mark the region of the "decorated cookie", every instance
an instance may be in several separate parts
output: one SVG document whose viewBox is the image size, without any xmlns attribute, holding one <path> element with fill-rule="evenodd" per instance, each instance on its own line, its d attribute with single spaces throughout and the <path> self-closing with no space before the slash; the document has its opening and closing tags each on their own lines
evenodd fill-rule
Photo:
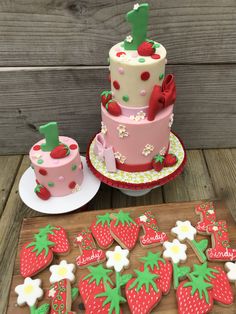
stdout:
<svg viewBox="0 0 236 314">
<path fill-rule="evenodd" d="M 39 234 L 35 234 L 37 235 L 34 235 L 35 241 L 31 242 L 29 242 L 23 245 L 20 251 L 20 272 L 23 277 L 27 277 L 36 275 L 38 273 L 50 265 L 53 259 L 53 253 L 51 249 L 51 248 L 54 244 L 54 242 L 48 240 L 48 238 L 46 235 L 40 236 Z"/>
<path fill-rule="evenodd" d="M 72 312 L 71 311 L 71 307 L 72 301 L 78 293 L 78 289 L 77 288 L 73 288 L 72 290 L 71 286 L 70 281 L 66 279 L 62 279 L 50 286 L 50 288 L 48 292 L 48 296 L 51 300 L 51 309 L 50 314 L 63 314 L 74 313 Z"/>
<path fill-rule="evenodd" d="M 112 219 L 111 220 L 110 214 L 106 213 L 108 214 L 102 215 L 98 215 L 95 221 L 92 223 L 91 228 L 92 233 L 97 242 L 97 243 L 101 248 L 106 249 L 110 247 L 113 244 L 114 240 L 111 234 L 110 229 L 110 223 Z"/>
<path fill-rule="evenodd" d="M 158 287 L 165 296 L 169 293 L 171 287 L 172 277 L 172 265 L 169 261 L 162 258 L 161 257 L 161 252 L 151 253 L 153 252 L 148 252 L 147 256 L 143 257 L 140 259 L 144 264 L 141 265 L 140 270 L 148 269 L 151 273 L 155 274 L 158 276 L 156 280 Z"/>
<path fill-rule="evenodd" d="M 87 229 L 78 233 L 75 240 L 75 243 L 79 246 L 81 253 L 76 259 L 77 266 L 81 268 L 96 264 L 102 263 L 106 258 L 106 256 L 103 250 L 99 249 L 97 249 L 92 236 L 91 232 Z"/>
<path fill-rule="evenodd" d="M 177 235 L 178 240 L 183 241 L 183 240 L 187 240 L 187 241 L 191 246 L 201 262 L 205 262 L 207 258 L 206 257 L 204 253 L 206 249 L 208 244 L 208 240 L 204 239 L 198 242 L 194 239 L 198 230 L 192 226 L 190 221 L 177 221 L 176 223 L 176 227 L 172 228 L 171 231 L 173 234 Z"/>
<path fill-rule="evenodd" d="M 112 270 L 105 269 L 102 265 L 97 265 L 99 266 L 90 266 L 88 267 L 89 273 L 88 275 L 83 275 L 85 276 L 81 277 L 78 283 L 79 292 L 86 309 L 87 303 L 87 301 L 90 295 L 105 292 L 105 284 L 107 284 L 111 286 L 113 286 L 113 284 L 110 278 L 110 276 L 112 272 Z"/>
<path fill-rule="evenodd" d="M 226 221 L 221 220 L 207 227 L 207 230 L 208 234 L 211 234 L 212 244 L 212 248 L 207 249 L 206 254 L 208 259 L 212 261 L 236 261 L 236 249 L 231 248 L 229 240 L 228 229 Z"/>
<path fill-rule="evenodd" d="M 107 250 L 106 255 L 108 259 L 106 265 L 109 269 L 110 268 L 114 267 L 115 271 L 118 272 L 122 271 L 123 268 L 128 268 L 129 264 L 129 260 L 127 258 L 128 254 L 129 256 L 129 252 L 127 249 L 123 249 L 119 246 L 116 246 L 114 250 L 115 251 L 108 251 Z"/>
<path fill-rule="evenodd" d="M 33 314 L 47 314 L 49 310 L 49 304 L 43 304 L 39 307 L 38 308 L 36 307 L 37 301 L 43 297 L 43 291 L 41 287 L 41 280 L 39 279 L 34 279 L 34 280 L 29 277 L 25 278 L 24 283 L 15 287 L 15 292 L 18 294 L 17 303 L 20 306 L 27 304 L 30 308 L 30 313 Z"/>
<path fill-rule="evenodd" d="M 120 209 L 119 213 L 114 213 L 111 215 L 113 219 L 110 224 L 110 227 L 111 233 L 114 239 L 119 243 L 121 247 L 131 250 L 133 249 L 137 241 L 140 227 L 130 216 L 129 212 L 124 212 Z"/>
<path fill-rule="evenodd" d="M 207 263 L 205 263 L 201 265 L 194 264 L 194 269 L 192 273 L 191 274 L 198 278 L 200 277 L 207 282 L 209 282 L 212 286 L 211 291 L 211 295 L 214 301 L 220 304 L 227 306 L 232 304 L 233 302 L 233 291 L 230 284 L 226 274 L 222 268 L 218 266 L 214 266 L 210 268 L 207 265 Z"/>
<path fill-rule="evenodd" d="M 158 276 L 147 269 L 146 267 L 143 271 L 137 270 L 133 270 L 136 274 L 136 278 L 133 278 L 128 281 L 125 287 L 125 291 L 128 303 L 131 313 L 139 313 L 146 314 L 150 313 L 155 306 L 160 302 L 162 296 L 162 292 L 158 287 L 157 280 Z"/>
<path fill-rule="evenodd" d="M 46 228 L 42 228 L 39 230 L 39 234 L 42 235 L 47 235 L 50 242 L 51 241 L 55 244 L 51 248 L 52 251 L 57 254 L 68 254 L 70 250 L 69 239 L 68 241 L 67 235 L 65 229 L 60 226 L 51 226 L 50 224 L 45 227 Z"/>
<path fill-rule="evenodd" d="M 50 283 L 54 283 L 59 281 L 63 279 L 66 279 L 70 281 L 70 282 L 74 282 L 75 278 L 74 272 L 75 270 L 75 265 L 73 264 L 68 264 L 67 261 L 63 260 L 62 260 L 59 265 L 51 265 L 49 269 L 51 273 L 50 280 L 49 278 Z"/>
<path fill-rule="evenodd" d="M 190 272 L 190 268 L 186 266 L 179 267 L 178 264 L 180 262 L 184 262 L 188 259 L 186 253 L 187 247 L 186 245 L 179 242 L 179 240 L 175 239 L 171 242 L 167 241 L 163 243 L 164 250 L 163 255 L 164 258 L 170 259 L 173 265 L 173 280 L 174 288 L 177 289 L 180 280 L 185 278 L 188 273 Z"/>
<path fill-rule="evenodd" d="M 213 202 L 205 202 L 205 203 L 195 206 L 195 210 L 196 214 L 200 215 L 200 221 L 197 223 L 196 228 L 198 233 L 203 234 L 207 234 L 207 227 L 216 222 L 216 215 L 214 206 Z"/>
<path fill-rule="evenodd" d="M 146 211 L 144 214 L 139 217 L 136 221 L 140 226 L 142 226 L 144 233 L 144 235 L 140 237 L 140 242 L 143 247 L 150 247 L 159 245 L 168 240 L 166 233 L 159 231 L 157 224 L 157 220 L 156 219 L 151 212 L 152 211 Z"/>
</svg>

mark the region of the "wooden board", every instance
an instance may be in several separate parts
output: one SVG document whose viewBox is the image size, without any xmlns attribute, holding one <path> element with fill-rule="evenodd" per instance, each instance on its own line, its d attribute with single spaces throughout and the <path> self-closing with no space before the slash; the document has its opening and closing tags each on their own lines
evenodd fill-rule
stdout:
<svg viewBox="0 0 236 314">
<path fill-rule="evenodd" d="M 130 31 L 130 26 L 125 20 L 125 14 L 133 8 L 134 1 L 96 0 L 79 1 L 73 0 L 58 0 L 14 1 L 6 0 L 0 2 L 0 66 L 85 65 L 101 65 L 106 63 L 107 53 L 111 46 L 115 43 L 123 40 Z M 234 0 L 200 0 L 196 1 L 182 0 L 161 0 L 157 1 L 151 0 L 150 5 L 149 38 L 157 40 L 164 44 L 168 52 L 168 57 L 171 63 L 221 63 L 225 62 L 234 63 L 236 58 L 235 28 L 236 24 L 236 9 Z"/>
<path fill-rule="evenodd" d="M 59 69 L 55 68 L 31 69 L 20 69 L 16 71 L 1 71 L 0 80 L 0 101 L 1 105 L 0 126 L 0 152 L 5 154 L 22 153 L 28 153 L 29 149 L 40 137 L 37 128 L 42 124 L 48 121 L 59 121 L 60 133 L 77 139 L 81 147 L 81 151 L 84 152 L 90 139 L 100 128 L 101 117 L 99 104 L 101 91 L 110 87 L 107 78 L 108 72 L 106 67 L 93 69 L 85 67 Z M 183 140 L 187 148 L 193 148 L 236 147 L 236 125 L 235 121 L 236 107 L 234 102 L 235 96 L 236 65 L 176 65 L 167 67 L 167 72 L 173 72 L 176 76 L 176 81 L 178 93 L 176 104 L 174 109 L 175 117 L 173 128 Z"/>
<path fill-rule="evenodd" d="M 17 285 L 22 283 L 22 278 L 19 274 L 19 249 L 22 245 L 24 243 L 32 239 L 32 233 L 35 233 L 41 227 L 49 223 L 62 225 L 68 232 L 71 242 L 78 231 L 91 224 L 97 214 L 101 214 L 107 212 L 107 210 L 98 211 L 88 212 L 81 213 L 57 216 L 31 218 L 25 219 L 22 227 L 19 241 L 18 252 L 15 264 L 13 277 L 9 299 L 8 313 L 11 314 L 16 313 L 16 296 L 14 292 L 14 287 Z M 170 236 L 170 229 L 174 226 L 177 219 L 182 220 L 189 219 L 194 226 L 198 219 L 193 210 L 194 206 L 200 202 L 196 202 L 174 203 L 127 208 L 123 210 L 131 212 L 132 217 L 137 217 L 147 209 L 151 209 L 157 218 L 162 231 L 167 232 Z M 236 226 L 228 210 L 221 204 L 217 202 L 216 207 L 218 219 L 223 219 L 227 220 L 229 227 L 229 231 L 232 247 L 236 247 Z M 175 296 L 173 288 L 171 289 L 170 294 L 162 299 L 161 303 L 158 306 L 152 313 L 174 314 L 177 313 Z M 130 255 L 130 260 L 131 264 L 126 273 L 130 272 L 133 273 L 133 269 L 140 265 L 138 258 L 145 255 L 149 249 L 142 248 L 138 243 Z M 212 313 L 221 313 L 232 314 L 236 312 L 236 305 L 235 303 L 230 307 L 226 308 L 216 304 Z M 43 288 L 48 288 L 48 281 L 50 273 L 47 268 L 37 276 L 43 280 Z M 188 246 L 188 265 L 192 265 L 194 262 L 199 263 L 193 251 Z M 73 248 L 69 255 L 65 258 L 69 262 L 74 262 L 79 253 L 78 248 Z M 87 273 L 87 270 L 78 270 L 77 268 L 76 275 L 77 279 L 84 274 Z M 79 297 L 74 304 L 74 310 L 78 310 L 78 304 L 81 302 Z M 17 314 L 21 314 L 25 313 L 25 308 L 17 308 Z M 55 258 L 56 264 L 65 257 Z M 124 312 L 128 313 L 127 304 L 124 307 Z M 152 251 L 161 250 L 160 246 L 159 248 L 153 248 Z M 203 238 L 203 236 L 198 236 L 198 239 Z M 234 294 L 236 290 L 234 286 Z M 217 263 L 222 265 L 224 263 Z M 214 263 L 208 263 L 212 265 Z"/>
</svg>

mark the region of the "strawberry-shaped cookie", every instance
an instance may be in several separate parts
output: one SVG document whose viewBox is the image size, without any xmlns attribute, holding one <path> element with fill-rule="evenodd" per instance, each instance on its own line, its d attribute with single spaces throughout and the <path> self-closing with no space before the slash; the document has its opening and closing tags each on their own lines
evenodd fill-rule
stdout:
<svg viewBox="0 0 236 314">
<path fill-rule="evenodd" d="M 35 187 L 34 191 L 39 198 L 43 200 L 47 200 L 51 197 L 51 193 L 50 192 L 46 187 L 42 185 L 37 182 L 37 186 Z"/>
<path fill-rule="evenodd" d="M 213 306 L 213 300 L 210 289 L 213 288 L 211 284 L 206 282 L 202 277 L 196 277 L 190 274 L 189 277 L 189 281 L 181 282 L 178 288 L 176 293 L 178 305 L 178 314 L 204 314 L 208 313 L 212 310 Z"/>
<path fill-rule="evenodd" d="M 178 159 L 176 155 L 171 153 L 165 155 L 164 163 L 164 167 L 171 167 L 175 165 L 178 161 Z"/>
<path fill-rule="evenodd" d="M 112 98 L 112 92 L 110 91 L 103 91 L 101 94 L 101 102 L 104 107 L 105 107 L 105 106 Z"/>
<path fill-rule="evenodd" d="M 99 266 L 88 266 L 89 274 L 81 277 L 78 283 L 79 292 L 86 309 L 86 307 L 88 298 L 91 295 L 97 294 L 105 291 L 105 284 L 107 284 L 111 286 L 113 286 L 113 284 L 109 276 L 111 275 L 112 271 L 112 270 L 105 269 L 102 265 L 97 265 Z"/>
<path fill-rule="evenodd" d="M 200 221 L 197 223 L 196 228 L 198 233 L 201 234 L 207 234 L 207 227 L 216 222 L 216 215 L 214 206 L 213 202 L 206 202 L 199 205 L 195 206 L 195 210 L 196 214 L 200 215 Z"/>
<path fill-rule="evenodd" d="M 228 229 L 226 221 L 221 220 L 207 227 L 207 234 L 211 234 L 212 244 L 212 248 L 206 249 L 206 253 L 208 260 L 215 261 L 236 261 L 236 249 L 231 248 L 229 240 Z"/>
<path fill-rule="evenodd" d="M 153 169 L 158 172 L 159 172 L 163 169 L 164 165 L 164 163 L 165 157 L 159 154 L 158 154 L 154 156 L 152 163 Z"/>
<path fill-rule="evenodd" d="M 38 234 L 34 235 L 35 240 L 34 242 L 30 242 L 23 245 L 20 251 L 20 272 L 23 277 L 28 277 L 36 275 L 38 273 L 44 269 L 49 265 L 50 265 L 53 259 L 53 253 L 51 249 L 50 248 L 55 244 L 51 241 L 49 241 L 46 235 L 42 236 Z"/>
<path fill-rule="evenodd" d="M 53 242 L 54 242 L 54 246 L 50 249 L 55 253 L 60 254 L 65 254 L 69 253 L 70 249 L 69 241 L 67 237 L 67 235 L 65 229 L 60 226 L 51 226 L 50 224 L 45 227 L 40 229 L 39 230 L 39 234 L 42 235 L 47 235 L 49 240 Z"/>
<path fill-rule="evenodd" d="M 218 266 L 214 266 L 210 268 L 207 265 L 207 263 L 205 263 L 201 265 L 194 264 L 194 269 L 192 273 L 195 276 L 201 277 L 206 281 L 212 284 L 211 294 L 214 301 L 223 305 L 231 305 L 233 302 L 233 291 L 226 274 L 222 268 Z"/>
<path fill-rule="evenodd" d="M 159 288 L 164 295 L 167 295 L 169 292 L 171 287 L 172 277 L 172 265 L 169 261 L 162 258 L 161 257 L 161 252 L 151 253 L 153 252 L 148 252 L 147 256 L 141 258 L 140 260 L 145 263 L 139 268 L 142 270 L 147 268 L 150 272 L 155 274 L 158 276 L 156 281 Z"/>
<path fill-rule="evenodd" d="M 158 276 L 156 274 L 152 273 L 146 268 L 142 271 L 134 270 L 136 274 L 136 278 L 130 279 L 126 285 L 125 290 L 126 295 L 128 304 L 132 314 L 139 313 L 146 314 L 150 313 L 155 306 L 161 301 L 162 293 L 157 284 L 157 280 Z"/>
<path fill-rule="evenodd" d="M 83 230 L 77 234 L 75 241 L 75 244 L 79 246 L 81 253 L 76 259 L 77 266 L 81 268 L 96 264 L 102 263 L 106 258 L 105 252 L 101 249 L 97 249 L 92 236 L 91 232 L 88 230 Z"/>
<path fill-rule="evenodd" d="M 112 219 L 111 220 L 110 214 L 106 213 L 108 214 L 102 215 L 98 215 L 96 221 L 93 222 L 91 226 L 91 230 L 93 235 L 97 242 L 97 243 L 101 248 L 106 249 L 110 247 L 114 241 L 110 231 L 110 223 Z"/>
<path fill-rule="evenodd" d="M 144 235 L 140 237 L 140 242 L 143 247 L 150 247 L 159 245 L 168 240 L 166 233 L 159 231 L 159 229 L 157 225 L 157 221 L 156 219 L 151 212 L 152 211 L 146 211 L 145 213 L 136 219 L 136 222 L 143 228 L 144 234 Z"/>
<path fill-rule="evenodd" d="M 70 151 L 69 147 L 65 144 L 61 143 L 61 144 L 55 147 L 50 153 L 51 158 L 55 159 L 59 159 L 67 157 L 70 153 Z"/>
<path fill-rule="evenodd" d="M 129 212 L 124 212 L 120 209 L 119 213 L 114 213 L 111 215 L 113 219 L 110 224 L 110 227 L 111 233 L 113 237 L 121 246 L 121 247 L 126 248 L 130 250 L 132 250 L 134 247 L 138 238 L 139 231 L 140 227 L 130 216 Z"/>
</svg>

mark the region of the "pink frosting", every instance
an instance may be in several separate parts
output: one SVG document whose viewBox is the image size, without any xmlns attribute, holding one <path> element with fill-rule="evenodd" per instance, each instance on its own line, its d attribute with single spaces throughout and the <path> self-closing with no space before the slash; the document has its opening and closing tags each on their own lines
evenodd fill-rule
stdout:
<svg viewBox="0 0 236 314">
<path fill-rule="evenodd" d="M 34 150 L 33 147 L 37 145 L 41 145 L 45 140 L 41 140 L 34 145 L 31 149 L 29 155 L 36 177 L 40 184 L 46 187 L 50 192 L 52 196 L 64 196 L 72 193 L 76 190 L 71 186 L 73 186 L 72 182 L 75 182 L 77 188 L 82 184 L 83 178 L 83 169 L 79 152 L 79 148 L 78 143 L 74 140 L 68 137 L 60 136 L 59 141 L 69 146 L 71 145 L 75 145 L 78 147 L 75 149 L 70 149 L 70 154 L 64 158 L 58 159 L 54 159 L 50 157 L 50 152 L 45 152 L 41 150 Z M 47 173 L 45 175 L 40 174 L 40 169 Z M 39 159 L 40 160 L 44 161 L 40 164 L 38 163 Z"/>
<path fill-rule="evenodd" d="M 173 105 L 163 110 L 157 115 L 153 121 L 148 121 L 147 118 L 139 121 L 132 120 L 128 117 L 123 115 L 116 117 L 108 113 L 104 107 L 101 107 L 102 113 L 102 120 L 108 130 L 105 136 L 107 144 L 112 146 L 114 151 L 122 154 L 126 159 L 124 163 L 134 165 L 150 163 L 155 155 L 168 148 L 170 132 L 169 122 L 173 111 Z M 129 136 L 119 137 L 119 132 L 117 129 L 120 125 L 125 127 L 125 130 Z M 154 149 L 146 156 L 142 153 L 146 145 L 153 145 Z"/>
</svg>

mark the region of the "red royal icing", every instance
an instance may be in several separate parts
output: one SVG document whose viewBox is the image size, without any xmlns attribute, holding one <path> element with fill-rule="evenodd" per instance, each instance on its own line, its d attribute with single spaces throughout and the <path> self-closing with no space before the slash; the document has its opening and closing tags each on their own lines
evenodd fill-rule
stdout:
<svg viewBox="0 0 236 314">
<path fill-rule="evenodd" d="M 75 150 L 79 147 L 75 144 L 72 144 L 68 147 L 72 150 Z"/>
<path fill-rule="evenodd" d="M 141 77 L 141 80 L 145 81 L 149 79 L 150 77 L 150 73 L 146 71 L 142 73 L 140 77 Z"/>
<path fill-rule="evenodd" d="M 33 150 L 37 151 L 41 149 L 40 145 L 35 145 L 34 147 L 33 145 Z"/>
<path fill-rule="evenodd" d="M 121 51 L 122 52 L 118 52 L 117 51 L 116 56 L 119 57 L 122 55 L 126 55 L 126 53 Z"/>
<path fill-rule="evenodd" d="M 73 181 L 69 183 L 69 187 L 70 189 L 74 189 L 76 185 L 76 183 L 77 182 Z"/>
<path fill-rule="evenodd" d="M 150 56 L 152 57 L 150 58 L 156 59 L 160 59 L 160 55 L 158 54 L 154 54 Z"/>
<path fill-rule="evenodd" d="M 113 85 L 115 89 L 119 90 L 120 89 L 120 85 L 118 81 L 113 81 Z"/>
<path fill-rule="evenodd" d="M 53 284 L 48 292 L 48 297 L 52 299 L 51 302 L 51 309 L 50 314 L 58 314 L 58 313 L 62 314 L 66 314 L 70 310 L 69 305 L 70 307 L 70 303 L 69 301 L 71 296 L 67 294 L 71 293 L 70 283 L 68 280 L 64 279 L 60 281 Z"/>
<path fill-rule="evenodd" d="M 213 202 L 207 202 L 196 206 L 195 209 L 196 214 L 199 214 L 200 216 L 200 220 L 197 224 L 196 228 L 198 232 L 202 233 L 206 233 L 207 231 L 207 227 L 212 224 L 216 222 L 216 215 L 214 206 Z"/>
<path fill-rule="evenodd" d="M 47 173 L 46 169 L 42 168 L 40 168 L 39 171 L 40 174 L 44 176 L 48 175 L 47 174 Z"/>
</svg>

